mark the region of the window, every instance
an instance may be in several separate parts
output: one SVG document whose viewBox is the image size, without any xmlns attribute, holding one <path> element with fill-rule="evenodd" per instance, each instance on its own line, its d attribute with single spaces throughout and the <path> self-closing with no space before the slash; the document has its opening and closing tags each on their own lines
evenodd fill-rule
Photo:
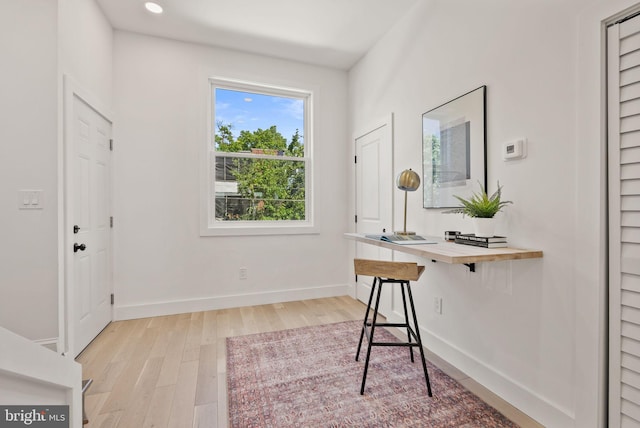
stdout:
<svg viewBox="0 0 640 428">
<path fill-rule="evenodd" d="M 207 150 L 208 167 L 207 186 L 207 224 L 203 231 L 204 235 L 305 233 L 314 232 L 311 190 L 311 132 L 310 116 L 311 92 L 219 79 L 210 79 L 211 114 L 209 118 L 210 128 Z"/>
</svg>

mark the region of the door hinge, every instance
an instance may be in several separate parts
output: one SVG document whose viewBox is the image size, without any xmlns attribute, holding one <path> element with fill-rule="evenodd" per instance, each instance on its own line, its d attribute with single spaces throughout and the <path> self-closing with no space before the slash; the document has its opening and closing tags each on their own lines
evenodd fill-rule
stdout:
<svg viewBox="0 0 640 428">
<path fill-rule="evenodd" d="M 112 292 L 110 296 L 110 301 L 111 305 L 114 305 L 114 295 Z"/>
<path fill-rule="evenodd" d="M 110 139 L 109 142 L 109 147 L 110 151 L 113 151 L 113 139 Z"/>
<path fill-rule="evenodd" d="M 355 215 L 355 223 L 357 223 L 358 219 L 357 215 Z"/>
<path fill-rule="evenodd" d="M 354 163 L 357 163 L 357 156 L 358 155 L 354 156 Z"/>
<path fill-rule="evenodd" d="M 114 224 L 113 216 L 110 216 L 110 228 L 113 228 Z"/>
</svg>

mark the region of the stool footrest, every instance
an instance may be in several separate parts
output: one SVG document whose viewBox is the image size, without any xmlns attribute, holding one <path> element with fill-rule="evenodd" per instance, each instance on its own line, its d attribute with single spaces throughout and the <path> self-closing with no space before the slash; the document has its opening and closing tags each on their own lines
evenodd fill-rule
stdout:
<svg viewBox="0 0 640 428">
<path fill-rule="evenodd" d="M 391 346 L 404 347 L 416 347 L 421 346 L 417 343 L 413 342 L 412 343 L 406 342 L 371 342 L 371 346 L 386 346 L 393 347 Z"/>
<path fill-rule="evenodd" d="M 373 325 L 369 322 L 363 326 L 367 340 L 373 346 L 412 346 L 416 347 L 419 346 L 418 338 L 414 330 L 411 326 L 407 324 L 397 323 L 376 323 L 374 328 L 383 327 L 399 327 L 406 328 L 409 335 L 408 340 L 415 340 L 415 342 L 371 342 L 371 332 L 369 328 Z"/>
<path fill-rule="evenodd" d="M 375 323 L 375 327 L 407 327 L 407 324 L 405 323 Z M 372 322 L 371 321 L 367 321 L 367 326 L 371 326 L 372 324 Z"/>
</svg>

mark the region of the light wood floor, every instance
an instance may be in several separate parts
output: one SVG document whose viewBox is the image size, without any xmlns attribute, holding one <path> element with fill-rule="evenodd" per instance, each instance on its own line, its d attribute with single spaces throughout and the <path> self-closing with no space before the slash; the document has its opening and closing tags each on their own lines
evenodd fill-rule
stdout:
<svg viewBox="0 0 640 428">
<path fill-rule="evenodd" d="M 227 428 L 227 415 L 225 337 L 360 319 L 364 316 L 365 305 L 348 297 L 330 298 L 211 311 L 115 322 L 111 323 L 83 352 L 76 360 L 83 365 L 83 379 L 91 378 L 95 381 L 86 394 L 85 406 L 90 428 L 107 427 L 135 428 L 142 427 L 180 427 Z M 534 421 L 472 380 L 461 372 L 428 351 L 427 358 L 448 374 L 522 427 L 542 427 Z"/>
</svg>

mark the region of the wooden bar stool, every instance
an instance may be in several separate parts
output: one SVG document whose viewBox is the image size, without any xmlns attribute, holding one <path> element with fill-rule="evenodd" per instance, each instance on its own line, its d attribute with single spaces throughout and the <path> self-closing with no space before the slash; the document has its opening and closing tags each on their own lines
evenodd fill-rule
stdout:
<svg viewBox="0 0 640 428">
<path fill-rule="evenodd" d="M 428 396 L 432 396 L 431 388 L 414 305 L 409 281 L 417 281 L 426 267 L 418 266 L 417 263 L 383 261 L 360 259 L 354 259 L 355 274 L 375 277 L 371 290 L 355 359 L 358 361 L 363 339 L 366 335 L 368 342 L 368 346 L 360 394 L 364 394 L 365 385 L 372 346 L 396 346 L 409 347 L 411 362 L 414 362 L 413 348 L 417 346 L 419 350 L 427 386 Z M 394 284 L 400 284 L 402 295 L 405 319 L 405 323 L 376 323 L 380 300 L 382 284 Z M 376 327 L 405 327 L 407 331 L 408 342 L 374 342 L 374 334 Z M 410 325 L 405 294 L 405 288 L 408 295 L 414 327 Z M 371 305 L 377 285 L 378 289 L 371 322 L 369 320 L 369 313 L 371 309 Z"/>
</svg>

